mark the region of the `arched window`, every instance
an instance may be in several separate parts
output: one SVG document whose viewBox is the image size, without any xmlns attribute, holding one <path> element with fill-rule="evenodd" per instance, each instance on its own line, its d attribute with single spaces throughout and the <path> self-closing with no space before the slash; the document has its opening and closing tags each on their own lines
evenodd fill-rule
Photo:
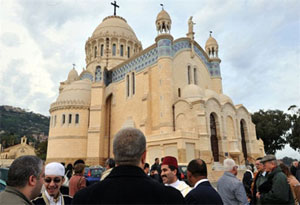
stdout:
<svg viewBox="0 0 300 205">
<path fill-rule="evenodd" d="M 136 94 L 135 93 L 135 74 L 133 71 L 132 76 L 132 95 Z"/>
<path fill-rule="evenodd" d="M 130 58 L 130 47 L 128 45 L 127 52 L 127 57 Z"/>
<path fill-rule="evenodd" d="M 73 123 L 72 122 L 72 114 L 69 114 L 69 124 Z"/>
<path fill-rule="evenodd" d="M 129 76 L 128 74 L 126 77 L 126 94 L 128 98 L 130 94 L 130 84 L 129 79 L 130 81 Z"/>
<path fill-rule="evenodd" d="M 195 67 L 194 70 L 194 84 L 197 85 L 198 85 L 197 73 L 197 69 Z"/>
<path fill-rule="evenodd" d="M 102 77 L 100 76 L 102 75 L 101 71 L 101 67 L 99 66 L 96 67 L 95 76 L 95 82 L 97 82 L 101 81 Z"/>
<path fill-rule="evenodd" d="M 104 45 L 102 44 L 101 43 L 101 48 L 100 53 L 102 57 L 103 55 Z"/>
<path fill-rule="evenodd" d="M 76 114 L 75 117 L 75 124 L 79 124 L 79 114 Z"/>
<path fill-rule="evenodd" d="M 182 89 L 178 88 L 178 97 L 181 97 L 181 90 Z"/>
<path fill-rule="evenodd" d="M 124 54 L 124 46 L 122 45 L 120 45 L 120 56 L 123 56 Z"/>
<path fill-rule="evenodd" d="M 62 124 L 65 124 L 65 114 L 63 114 L 62 117 Z"/>
<path fill-rule="evenodd" d="M 112 51 L 112 55 L 115 56 L 116 54 L 116 44 L 113 44 Z"/>
<path fill-rule="evenodd" d="M 187 74 L 188 76 L 187 75 L 188 79 L 188 84 L 191 84 L 191 68 L 189 65 L 188 68 Z"/>
<path fill-rule="evenodd" d="M 97 55 L 97 46 L 95 46 L 94 51 L 94 56 L 96 59 Z"/>
</svg>

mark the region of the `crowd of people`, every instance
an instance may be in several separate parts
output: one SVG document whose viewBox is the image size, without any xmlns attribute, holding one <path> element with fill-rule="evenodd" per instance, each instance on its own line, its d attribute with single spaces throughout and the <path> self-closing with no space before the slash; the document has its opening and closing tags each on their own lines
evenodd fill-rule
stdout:
<svg viewBox="0 0 300 205">
<path fill-rule="evenodd" d="M 85 165 L 83 161 L 77 161 L 73 166 L 66 169 L 61 163 L 52 162 L 44 166 L 44 162 L 36 156 L 23 156 L 15 159 L 9 170 L 6 190 L 0 193 L 0 204 L 45 204 L 49 205 L 86 204 L 223 204 L 227 205 L 242 204 L 299 204 L 300 190 L 300 168 L 298 162 L 293 162 L 291 169 L 276 159 L 274 155 L 268 155 L 255 161 L 256 172 L 249 164 L 242 181 L 237 178 L 238 168 L 234 160 L 229 158 L 224 160 L 224 174 L 217 182 L 217 187 L 213 187 L 208 178 L 208 172 L 206 162 L 202 159 L 194 159 L 187 164 L 187 181 L 182 180 L 177 159 L 172 156 L 165 156 L 159 163 L 159 158 L 155 158 L 155 162 L 151 167 L 146 161 L 146 138 L 140 130 L 133 128 L 126 128 L 119 131 L 115 136 L 113 142 L 113 149 L 114 159 L 108 158 L 105 163 L 105 170 L 99 182 L 89 186 L 84 176 Z M 69 188 L 68 193 L 63 193 L 63 188 L 66 184 Z"/>
</svg>

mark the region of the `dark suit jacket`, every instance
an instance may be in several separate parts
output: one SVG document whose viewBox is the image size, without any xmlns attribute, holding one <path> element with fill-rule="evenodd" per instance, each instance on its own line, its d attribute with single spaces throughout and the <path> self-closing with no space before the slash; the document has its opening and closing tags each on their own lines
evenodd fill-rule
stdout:
<svg viewBox="0 0 300 205">
<path fill-rule="evenodd" d="M 223 204 L 222 200 L 220 196 L 216 190 L 211 186 L 210 182 L 206 181 L 201 183 L 195 188 L 190 191 L 187 195 L 185 199 L 187 204 Z"/>
<path fill-rule="evenodd" d="M 104 180 L 94 184 L 88 187 L 77 192 L 74 197 L 72 203 L 75 204 L 184 204 L 184 199 L 181 193 L 176 189 L 171 187 L 167 187 L 161 184 L 156 182 L 146 175 L 142 169 L 138 167 L 134 166 L 116 166 L 112 171 Z"/>
</svg>

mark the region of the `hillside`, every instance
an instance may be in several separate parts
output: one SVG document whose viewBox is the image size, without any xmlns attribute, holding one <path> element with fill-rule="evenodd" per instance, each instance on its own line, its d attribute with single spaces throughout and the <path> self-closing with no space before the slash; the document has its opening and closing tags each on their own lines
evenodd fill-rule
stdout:
<svg viewBox="0 0 300 205">
<path fill-rule="evenodd" d="M 18 143 L 21 136 L 26 135 L 32 142 L 43 140 L 48 136 L 49 126 L 49 117 L 39 114 L 31 112 L 28 112 L 20 108 L 5 105 L 0 107 L 0 143 L 9 136 L 9 139 L 16 138 L 12 140 L 15 142 L 7 142 L 3 144 L 11 145 Z"/>
</svg>

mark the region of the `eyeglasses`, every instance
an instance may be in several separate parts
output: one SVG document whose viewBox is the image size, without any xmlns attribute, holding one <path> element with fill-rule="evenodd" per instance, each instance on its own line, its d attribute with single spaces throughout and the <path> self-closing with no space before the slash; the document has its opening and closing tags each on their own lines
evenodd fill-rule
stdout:
<svg viewBox="0 0 300 205">
<path fill-rule="evenodd" d="M 54 183 L 60 183 L 61 182 L 61 178 L 57 177 L 53 178 L 54 179 L 50 178 L 46 178 L 43 180 L 47 183 L 51 183 L 52 179 Z"/>
</svg>

